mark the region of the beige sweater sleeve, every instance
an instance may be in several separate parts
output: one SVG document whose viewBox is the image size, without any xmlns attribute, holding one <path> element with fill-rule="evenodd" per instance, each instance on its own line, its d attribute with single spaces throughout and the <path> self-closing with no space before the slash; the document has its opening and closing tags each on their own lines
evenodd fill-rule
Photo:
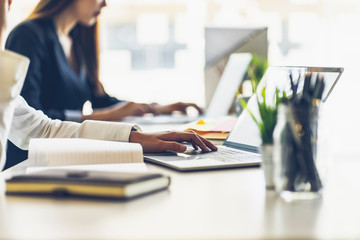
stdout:
<svg viewBox="0 0 360 240">
<path fill-rule="evenodd" d="M 14 112 L 17 97 L 19 96 L 26 74 L 29 64 L 29 60 L 21 55 L 8 51 L 0 51 L 0 171 L 5 164 L 6 149 L 6 145 L 12 121 L 12 117 Z"/>
<path fill-rule="evenodd" d="M 31 138 L 82 138 L 117 141 L 129 141 L 129 137 L 133 124 L 99 121 L 85 121 L 81 123 L 70 122 L 57 120 L 53 120 L 49 118 L 41 112 L 29 107 L 22 97 L 17 98 L 9 139 L 17 146 L 23 149 L 28 149 L 28 145 Z"/>
</svg>

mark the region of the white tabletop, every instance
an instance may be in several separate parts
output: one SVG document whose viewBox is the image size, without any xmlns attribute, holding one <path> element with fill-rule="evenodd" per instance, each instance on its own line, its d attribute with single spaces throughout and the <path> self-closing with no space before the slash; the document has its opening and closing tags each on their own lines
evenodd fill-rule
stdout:
<svg viewBox="0 0 360 240">
<path fill-rule="evenodd" d="M 316 200 L 286 203 L 273 192 L 265 190 L 263 174 L 260 168 L 253 168 L 182 173 L 148 164 L 149 170 L 153 172 L 161 172 L 171 176 L 172 182 L 169 190 L 161 192 L 128 202 L 116 202 L 87 200 L 20 197 L 0 195 L 0 239 L 189 239 L 253 239 L 266 238 L 287 239 L 296 237 L 298 239 L 308 238 L 317 239 L 342 239 L 347 238 L 360 239 L 360 178 L 359 174 L 360 164 L 353 160 L 341 160 L 331 166 L 322 199 Z M 3 181 L 0 189 L 4 191 Z"/>
</svg>

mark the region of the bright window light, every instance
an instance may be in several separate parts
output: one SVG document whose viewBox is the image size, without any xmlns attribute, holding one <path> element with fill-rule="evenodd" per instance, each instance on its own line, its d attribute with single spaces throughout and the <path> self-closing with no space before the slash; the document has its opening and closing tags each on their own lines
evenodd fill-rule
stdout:
<svg viewBox="0 0 360 240">
<path fill-rule="evenodd" d="M 145 14 L 138 15 L 136 26 L 137 26 L 137 39 L 140 44 L 165 44 L 169 39 L 169 21 L 167 16 L 163 13 L 149 13 Z"/>
</svg>

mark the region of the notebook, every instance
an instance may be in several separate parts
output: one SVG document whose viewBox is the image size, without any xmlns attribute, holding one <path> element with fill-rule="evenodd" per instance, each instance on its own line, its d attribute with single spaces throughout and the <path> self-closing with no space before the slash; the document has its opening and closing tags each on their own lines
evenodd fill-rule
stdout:
<svg viewBox="0 0 360 240">
<path fill-rule="evenodd" d="M 222 145 L 218 147 L 218 151 L 208 153 L 204 153 L 194 150 L 190 147 L 185 153 L 178 153 L 144 154 L 145 161 L 157 164 L 180 171 L 208 170 L 213 169 L 219 169 L 240 167 L 257 166 L 262 162 L 258 152 L 261 141 L 257 127 L 247 111 L 243 111 L 238 118 L 234 127 Z M 322 74 L 325 78 L 325 88 L 322 101 L 325 102 L 329 96 L 343 72 L 343 68 L 304 67 L 269 67 L 260 83 L 259 88 L 264 84 L 270 89 L 280 88 L 290 93 L 289 72 L 298 73 L 303 77 L 308 72 L 312 72 Z M 248 108 L 253 112 L 255 116 L 258 116 L 256 97 L 255 95 L 250 98 L 248 104 Z M 300 80 L 300 85 L 302 84 L 302 80 Z"/>
<path fill-rule="evenodd" d="M 126 117 L 121 121 L 127 122 L 131 122 L 139 124 L 155 124 L 186 123 L 190 122 L 195 121 L 201 118 L 213 118 L 220 117 L 228 115 L 228 113 L 234 101 L 234 99 L 242 81 L 247 74 L 247 69 L 251 61 L 252 57 L 251 53 L 235 53 L 231 54 L 213 96 L 207 109 L 204 114 L 200 116 L 196 115 L 195 116 L 175 114 L 173 115 L 161 115 L 155 116 L 151 115 L 140 117 Z"/>
<path fill-rule="evenodd" d="M 38 172 L 14 176 L 6 180 L 6 195 L 43 196 L 66 197 L 70 196 L 90 198 L 101 198 L 123 200 L 128 200 L 158 191 L 167 189 L 170 184 L 170 177 L 156 173 L 151 173 L 115 172 L 91 170 L 68 170 L 60 169 L 46 169 Z"/>
</svg>

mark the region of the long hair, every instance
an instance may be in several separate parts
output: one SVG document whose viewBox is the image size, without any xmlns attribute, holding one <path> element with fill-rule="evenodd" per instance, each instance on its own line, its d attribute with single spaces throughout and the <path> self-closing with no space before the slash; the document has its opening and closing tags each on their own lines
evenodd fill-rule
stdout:
<svg viewBox="0 0 360 240">
<path fill-rule="evenodd" d="M 89 83 L 95 95 L 104 95 L 104 90 L 99 79 L 99 37 L 98 24 L 97 22 L 92 26 L 84 26 L 78 23 L 74 30 L 77 35 L 76 41 L 78 41 L 76 45 L 80 48 L 81 57 L 85 64 L 86 72 Z M 29 15 L 26 20 L 49 18 L 52 18 L 59 14 L 69 7 L 75 0 L 40 0 L 40 1 Z"/>
</svg>

